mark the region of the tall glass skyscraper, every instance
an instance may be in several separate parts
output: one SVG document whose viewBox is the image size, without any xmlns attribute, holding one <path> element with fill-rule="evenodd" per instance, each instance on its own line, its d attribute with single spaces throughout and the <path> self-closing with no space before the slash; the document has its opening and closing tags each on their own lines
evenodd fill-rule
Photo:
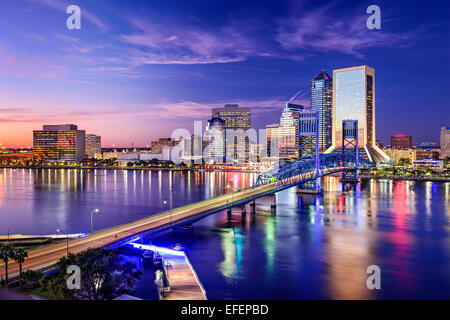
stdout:
<svg viewBox="0 0 450 320">
<path fill-rule="evenodd" d="M 342 147 L 342 124 L 343 120 L 358 120 L 358 134 L 359 148 L 364 150 L 369 159 L 377 162 L 382 161 L 388 161 L 391 159 L 376 145 L 375 132 L 375 72 L 373 68 L 365 65 L 355 67 L 333 70 L 333 86 L 332 145 L 327 152 Z"/>
<path fill-rule="evenodd" d="M 321 154 L 331 147 L 332 143 L 332 118 L 333 84 L 332 79 L 323 69 L 312 82 L 311 80 L 311 109 L 319 112 L 319 149 Z"/>
</svg>

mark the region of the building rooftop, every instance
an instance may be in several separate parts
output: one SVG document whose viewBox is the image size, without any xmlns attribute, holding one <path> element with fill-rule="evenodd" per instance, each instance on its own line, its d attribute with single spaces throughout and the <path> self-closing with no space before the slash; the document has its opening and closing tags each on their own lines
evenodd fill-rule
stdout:
<svg viewBox="0 0 450 320">
<path fill-rule="evenodd" d="M 322 69 L 322 71 L 318 74 L 314 80 L 314 81 L 321 80 L 329 80 L 332 78 L 325 72 L 326 71 Z"/>
</svg>

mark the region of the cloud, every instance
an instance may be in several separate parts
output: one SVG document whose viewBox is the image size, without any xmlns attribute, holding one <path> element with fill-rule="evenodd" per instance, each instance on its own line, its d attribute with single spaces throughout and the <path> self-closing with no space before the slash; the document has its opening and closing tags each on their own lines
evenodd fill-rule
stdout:
<svg viewBox="0 0 450 320">
<path fill-rule="evenodd" d="M 413 46 L 417 40 L 418 30 L 414 31 L 399 33 L 390 32 L 382 25 L 382 30 L 369 30 L 366 26 L 366 20 L 368 16 L 363 14 L 366 11 L 360 8 L 350 13 L 338 15 L 334 4 L 330 4 L 299 15 L 295 15 L 291 17 L 278 19 L 278 32 L 276 39 L 280 44 L 283 49 L 292 51 L 301 49 L 319 52 L 324 52 L 333 51 L 353 55 L 360 58 L 364 58 L 363 49 L 382 47 L 406 47 Z M 383 14 L 387 13 L 384 9 Z"/>
<path fill-rule="evenodd" d="M 140 18 L 133 18 L 129 21 L 135 29 L 134 33 L 121 35 L 119 39 L 134 47 L 129 50 L 131 62 L 135 66 L 150 64 L 201 64 L 222 63 L 241 62 L 252 56 L 266 56 L 274 54 L 266 47 L 256 33 L 259 29 L 258 23 L 234 21 L 224 26 L 213 29 L 209 28 L 200 28 L 192 25 L 184 26 L 169 23 L 165 24 L 151 23 Z"/>
</svg>

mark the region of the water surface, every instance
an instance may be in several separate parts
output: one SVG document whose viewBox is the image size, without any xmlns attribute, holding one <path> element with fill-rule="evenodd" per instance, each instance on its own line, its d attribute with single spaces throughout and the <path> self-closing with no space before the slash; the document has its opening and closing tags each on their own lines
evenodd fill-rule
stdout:
<svg viewBox="0 0 450 320">
<path fill-rule="evenodd" d="M 271 213 L 269 199 L 258 199 L 256 213 L 242 217 L 239 208 L 235 210 L 230 224 L 225 212 L 213 215 L 195 224 L 193 233 L 180 230 L 162 233 L 145 239 L 155 244 L 185 249 L 205 288 L 209 299 L 396 299 L 424 298 L 450 299 L 450 183 L 368 180 L 356 185 L 341 184 L 337 177 L 328 177 L 322 182 L 326 192 L 320 196 L 303 195 L 298 197 L 293 188 L 278 193 L 276 214 Z M 0 233 L 49 234 L 60 228 L 72 233 L 90 232 L 90 210 L 99 207 L 100 213 L 94 216 L 94 228 L 99 229 L 134 220 L 168 209 L 170 201 L 169 190 L 173 190 L 173 207 L 213 197 L 238 187 L 242 188 L 256 181 L 256 174 L 204 172 L 78 170 L 0 169 Z M 367 275 L 366 270 L 371 264 L 381 267 L 381 290 L 369 290 L 366 285 Z M 137 294 L 145 297 L 151 291 L 150 276 L 138 286 Z"/>
</svg>

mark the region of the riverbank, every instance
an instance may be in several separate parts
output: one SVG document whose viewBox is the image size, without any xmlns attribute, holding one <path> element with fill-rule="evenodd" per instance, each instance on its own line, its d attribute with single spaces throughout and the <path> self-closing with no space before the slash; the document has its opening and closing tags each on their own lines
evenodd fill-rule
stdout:
<svg viewBox="0 0 450 320">
<path fill-rule="evenodd" d="M 365 179 L 374 179 L 378 180 L 383 179 L 393 180 L 412 181 L 416 181 L 420 182 L 424 181 L 437 182 L 450 182 L 450 177 L 434 177 L 430 176 L 424 177 L 405 176 L 377 175 L 360 175 L 360 178 Z"/>
<path fill-rule="evenodd" d="M 97 167 L 63 166 L 19 166 L 21 167 L 13 166 L 0 166 L 0 169 L 50 169 L 61 170 L 66 169 L 89 170 L 112 170 L 110 171 L 121 170 L 119 171 L 128 170 L 132 171 L 134 170 L 138 171 L 142 170 L 149 171 L 181 171 L 186 172 L 190 171 L 195 172 L 231 172 L 254 173 L 259 173 L 263 171 L 244 169 L 246 170 L 228 169 L 190 168 L 180 168 L 158 167 L 120 167 L 116 166 L 112 167 Z"/>
</svg>

